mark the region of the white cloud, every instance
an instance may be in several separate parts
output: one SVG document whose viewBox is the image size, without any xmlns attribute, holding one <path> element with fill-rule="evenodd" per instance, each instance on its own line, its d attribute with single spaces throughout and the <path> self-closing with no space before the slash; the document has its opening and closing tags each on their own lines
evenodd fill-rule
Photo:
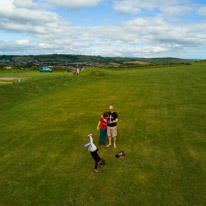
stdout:
<svg viewBox="0 0 206 206">
<path fill-rule="evenodd" d="M 44 1 L 54 6 L 61 7 L 67 9 L 79 9 L 88 7 L 92 7 L 96 6 L 101 2 L 103 1 L 101 0 L 41 0 Z"/>
<path fill-rule="evenodd" d="M 119 2 L 115 2 L 114 9 L 119 13 L 124 13 L 133 14 L 131 15 L 137 14 L 141 12 L 141 8 L 137 7 L 134 6 L 132 2 L 133 1 L 122 1 L 121 3 Z"/>
<path fill-rule="evenodd" d="M 160 9 L 165 16 L 182 16 L 187 14 L 193 11 L 194 9 L 192 7 L 188 6 L 164 6 L 160 8 Z"/>
<path fill-rule="evenodd" d="M 206 6 L 202 6 L 204 7 L 199 8 L 197 12 L 198 15 L 202 16 L 206 16 Z"/>
<path fill-rule="evenodd" d="M 181 16 L 192 11 L 193 9 L 192 7 L 187 0 L 178 0 L 180 1 L 174 0 L 167 1 L 163 0 L 149 0 L 145 1 L 139 0 L 117 0 L 115 1 L 114 2 L 114 8 L 117 12 L 122 13 L 130 14 L 134 15 L 135 14 L 139 14 L 144 9 L 148 11 L 153 11 L 154 9 L 158 9 L 163 12 L 164 15 L 168 15 L 170 16 L 174 15 L 177 16 Z"/>
<path fill-rule="evenodd" d="M 23 33 L 27 33 L 33 36 L 45 38 L 50 37 L 57 36 L 62 33 L 66 31 L 70 32 L 69 24 L 64 21 L 57 13 L 48 11 L 42 8 L 36 3 L 32 2 L 32 0 L 1 0 L 0 5 L 0 30 L 3 30 Z"/>
<path fill-rule="evenodd" d="M 182 57 L 193 50 L 203 51 L 206 46 L 206 22 L 202 23 L 175 25 L 165 22 L 162 17 L 159 16 L 154 18 L 137 18 L 133 20 L 123 22 L 121 26 L 100 26 L 84 28 L 82 27 L 72 27 L 76 35 L 72 36 L 66 34 L 50 39 L 40 39 L 36 41 L 29 41 L 25 39 L 9 42 L 0 41 L 0 50 L 8 54 L 24 54 L 55 53 L 63 53 L 92 55 L 115 56 L 134 56 L 138 57 L 165 56 L 176 56 Z M 205 54 L 202 51 L 202 56 Z"/>
<path fill-rule="evenodd" d="M 31 42 L 27 39 L 24 39 L 20 40 L 16 40 L 16 43 L 19 45 L 23 45 L 23 46 L 31 44 L 29 43 Z"/>
<path fill-rule="evenodd" d="M 34 9 L 38 9 L 39 7 L 37 3 L 35 3 L 31 0 L 14 0 L 13 3 L 15 7 L 19 8 Z"/>
</svg>

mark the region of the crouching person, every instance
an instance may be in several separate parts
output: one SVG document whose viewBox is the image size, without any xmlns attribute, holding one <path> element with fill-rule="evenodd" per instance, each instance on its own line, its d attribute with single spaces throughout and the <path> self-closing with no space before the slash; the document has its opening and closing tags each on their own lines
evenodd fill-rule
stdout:
<svg viewBox="0 0 206 206">
<path fill-rule="evenodd" d="M 88 135 L 89 139 L 90 137 L 90 142 L 86 144 L 85 145 L 85 146 L 89 146 L 88 148 L 88 152 L 89 150 L 95 162 L 95 167 L 94 172 L 97 173 L 100 171 L 97 169 L 98 166 L 102 168 L 103 168 L 105 164 L 105 160 L 99 157 L 98 153 L 96 152 L 98 152 L 98 148 L 94 145 L 93 141 L 92 134 Z"/>
</svg>

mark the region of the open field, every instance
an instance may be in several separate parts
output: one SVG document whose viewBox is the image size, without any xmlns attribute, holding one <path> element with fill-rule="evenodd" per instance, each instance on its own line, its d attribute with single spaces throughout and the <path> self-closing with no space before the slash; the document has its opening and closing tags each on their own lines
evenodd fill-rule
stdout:
<svg viewBox="0 0 206 206">
<path fill-rule="evenodd" d="M 150 64 L 148 62 L 138 61 L 128 61 L 123 63 L 132 64 L 138 64 L 143 65 Z"/>
<path fill-rule="evenodd" d="M 123 70 L 114 69 L 110 70 L 98 69 L 90 71 L 84 71 L 79 77 L 63 72 L 44 74 L 37 72 L 7 71 L 9 72 L 0 71 L 0 78 L 17 77 L 27 77 L 25 81 L 6 84 L 0 86 L 0 205 L 5 206 L 43 205 L 88 206 L 99 206 L 103 205 L 112 206 L 157 206 L 201 206 L 206 205 L 206 86 L 206 63 L 195 63 L 191 65 L 169 66 Z M 88 141 L 87 134 L 94 133 L 94 144 L 98 144 L 98 133 L 96 128 L 100 115 L 107 110 L 110 104 L 114 105 L 115 110 L 119 115 L 117 149 L 111 148 L 100 148 L 99 155 L 106 159 L 106 166 L 97 174 L 93 173 L 94 163 L 89 152 L 82 145 Z M 115 154 L 123 149 L 127 155 L 124 159 L 116 159 Z"/>
</svg>

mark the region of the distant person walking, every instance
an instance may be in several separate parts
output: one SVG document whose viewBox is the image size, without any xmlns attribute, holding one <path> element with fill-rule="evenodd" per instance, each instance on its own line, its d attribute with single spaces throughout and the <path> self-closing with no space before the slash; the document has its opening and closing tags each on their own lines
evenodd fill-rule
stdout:
<svg viewBox="0 0 206 206">
<path fill-rule="evenodd" d="M 109 144 L 106 146 L 109 147 L 112 145 L 111 143 L 113 137 L 114 148 L 118 147 L 116 145 L 117 129 L 118 115 L 115 111 L 114 113 L 114 109 L 112 105 L 110 106 L 109 107 L 109 117 L 107 129 L 107 134 L 109 138 Z"/>
</svg>

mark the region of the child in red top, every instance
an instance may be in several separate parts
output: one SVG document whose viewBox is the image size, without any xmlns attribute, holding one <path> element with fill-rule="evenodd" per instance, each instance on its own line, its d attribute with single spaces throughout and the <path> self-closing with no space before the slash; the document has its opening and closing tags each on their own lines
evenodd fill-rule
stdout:
<svg viewBox="0 0 206 206">
<path fill-rule="evenodd" d="M 99 143 L 100 146 L 105 146 L 105 144 L 107 133 L 107 124 L 109 116 L 109 113 L 107 112 L 103 114 L 103 117 L 101 117 L 98 123 L 97 130 L 99 130 L 99 126 L 100 126 L 100 130 Z"/>
</svg>

